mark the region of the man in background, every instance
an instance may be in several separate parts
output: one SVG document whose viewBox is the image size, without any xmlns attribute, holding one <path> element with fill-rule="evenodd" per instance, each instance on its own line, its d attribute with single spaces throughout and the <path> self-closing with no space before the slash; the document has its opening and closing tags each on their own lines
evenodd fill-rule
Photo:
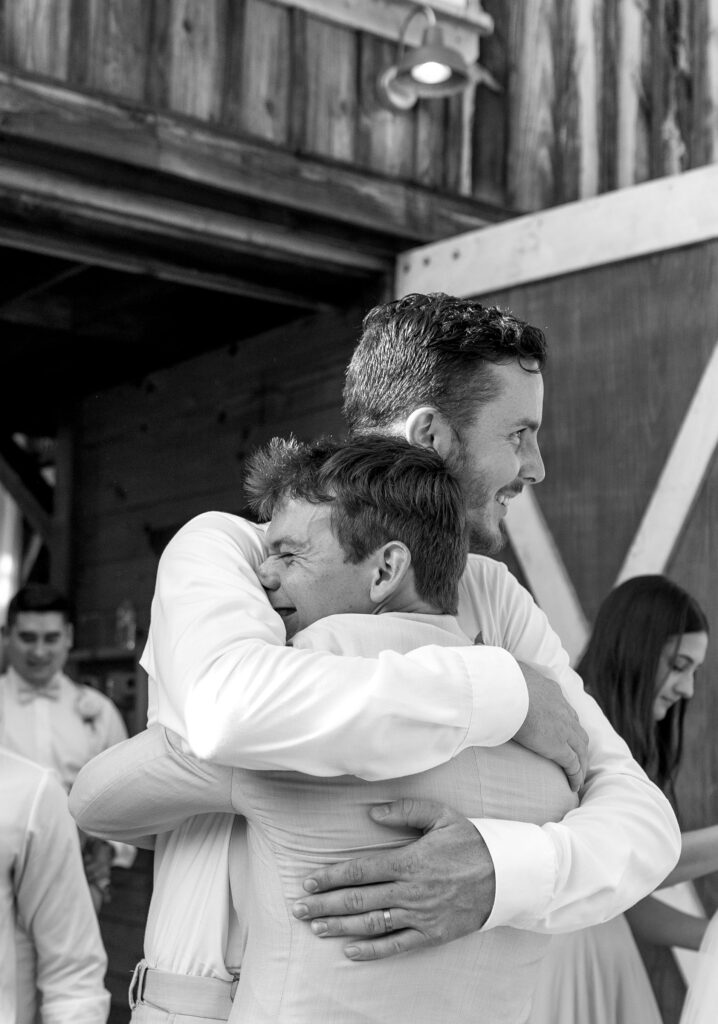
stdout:
<svg viewBox="0 0 718 1024">
<path fill-rule="evenodd" d="M 20 589 L 11 600 L 2 632 L 7 670 L 0 678 L 0 744 L 55 772 L 66 791 L 70 789 L 81 767 L 97 754 L 127 737 L 126 725 L 113 701 L 94 688 L 76 683 L 63 672 L 74 640 L 70 603 L 64 595 L 49 585 L 31 583 Z M 83 855 L 94 904 L 97 910 L 109 893 L 112 865 L 130 867 L 137 851 L 125 845 L 85 841 Z"/>
<path fill-rule="evenodd" d="M 8 666 L 0 678 L 0 745 L 53 772 L 67 794 L 82 766 L 103 750 L 127 738 L 127 731 L 121 716 L 113 701 L 92 687 L 76 683 L 63 672 L 74 640 L 70 602 L 62 593 L 47 584 L 31 583 L 20 589 L 11 600 L 2 632 L 4 658 Z M 97 913 L 110 896 L 112 866 L 130 868 L 136 856 L 135 848 L 125 844 L 111 843 L 81 835 L 82 858 L 92 903 Z M 21 920 L 16 935 L 17 973 L 22 980 L 18 989 L 33 1003 L 33 979 L 38 979 L 41 966 L 37 959 L 37 946 L 23 930 Z"/>
<path fill-rule="evenodd" d="M 5 1024 L 35 1024 L 36 1019 L 46 1024 L 106 1024 L 111 996 L 102 986 L 107 960 L 83 871 L 77 829 L 67 807 L 67 797 L 54 773 L 0 747 L 0 1020 Z M 16 939 L 20 933 L 30 942 L 36 964 L 34 977 L 27 977 L 18 963 Z M 36 1017 L 36 989 L 40 1012 Z"/>
</svg>

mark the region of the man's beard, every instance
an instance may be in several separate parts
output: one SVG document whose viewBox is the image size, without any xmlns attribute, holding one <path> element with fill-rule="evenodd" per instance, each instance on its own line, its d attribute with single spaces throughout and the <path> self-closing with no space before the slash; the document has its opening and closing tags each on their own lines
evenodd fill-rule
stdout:
<svg viewBox="0 0 718 1024">
<path fill-rule="evenodd" d="M 499 522 L 493 529 L 481 521 L 477 522 L 469 521 L 469 546 L 472 553 L 490 556 L 496 555 L 504 548 L 508 541 L 508 534 L 504 521 Z"/>
<path fill-rule="evenodd" d="M 509 540 L 504 522 L 500 521 L 495 525 L 491 523 L 490 510 L 496 499 L 490 489 L 479 479 L 469 480 L 467 471 L 468 457 L 466 445 L 458 433 L 454 431 L 455 445 L 446 461 L 449 468 L 461 482 L 467 509 L 467 517 L 469 532 L 469 543 L 471 552 L 486 555 L 497 555 Z"/>
</svg>

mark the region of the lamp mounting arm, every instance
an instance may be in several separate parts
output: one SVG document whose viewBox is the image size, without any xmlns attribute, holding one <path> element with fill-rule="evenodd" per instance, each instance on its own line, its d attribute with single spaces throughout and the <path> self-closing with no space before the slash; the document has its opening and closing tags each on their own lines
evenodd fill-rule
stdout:
<svg viewBox="0 0 718 1024">
<path fill-rule="evenodd" d="M 405 41 L 406 33 L 413 20 L 419 15 L 423 15 L 427 20 L 427 27 L 434 27 L 437 23 L 435 12 L 428 4 L 414 4 L 414 9 L 410 11 L 404 20 L 400 28 L 399 35 L 399 61 L 403 55 L 405 47 Z"/>
</svg>

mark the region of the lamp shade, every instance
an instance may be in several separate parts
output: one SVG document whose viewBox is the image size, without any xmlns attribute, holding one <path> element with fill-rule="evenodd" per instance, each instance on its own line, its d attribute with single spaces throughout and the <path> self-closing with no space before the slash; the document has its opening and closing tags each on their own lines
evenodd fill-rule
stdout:
<svg viewBox="0 0 718 1024">
<path fill-rule="evenodd" d="M 469 71 L 464 60 L 459 52 L 445 45 L 440 26 L 432 25 L 426 29 L 421 46 L 404 52 L 397 66 L 394 84 L 399 87 L 410 88 L 416 96 L 427 98 L 454 95 L 468 86 L 470 78 Z"/>
</svg>

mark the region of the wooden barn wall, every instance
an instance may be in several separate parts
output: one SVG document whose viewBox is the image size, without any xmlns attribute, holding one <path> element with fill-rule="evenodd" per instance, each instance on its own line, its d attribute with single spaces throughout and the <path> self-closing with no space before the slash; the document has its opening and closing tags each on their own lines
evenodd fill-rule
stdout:
<svg viewBox="0 0 718 1024">
<path fill-rule="evenodd" d="M 494 33 L 481 42 L 481 60 L 504 86 L 501 94 L 479 88 L 476 99 L 476 123 L 473 137 L 474 193 L 486 198 L 494 196 L 513 209 L 532 211 L 714 162 L 717 157 L 718 116 L 718 7 L 713 0 L 526 0 L 520 3 L 486 0 L 482 4 L 495 21 Z"/>
<path fill-rule="evenodd" d="M 255 138 L 301 155 L 318 156 L 438 189 L 472 195 L 520 211 L 534 210 L 714 162 L 718 151 L 718 5 L 712 0 L 484 0 L 484 7 L 496 22 L 493 34 L 481 38 L 480 59 L 501 86 L 498 92 L 481 85 L 475 91 L 475 115 L 465 118 L 462 97 L 421 102 L 407 114 L 382 108 L 376 93 L 376 76 L 396 59 L 396 44 L 270 0 L 0 0 L 0 61 L 12 70 L 50 78 L 80 91 L 107 95 L 135 106 L 194 118 L 222 132 Z"/>
<path fill-rule="evenodd" d="M 253 137 L 302 155 L 320 156 L 423 185 L 458 192 L 463 158 L 462 97 L 422 102 L 410 114 L 396 114 L 378 104 L 376 77 L 396 56 L 396 46 L 377 36 L 347 28 L 298 9 L 264 0 L 78 0 L 0 0 L 0 61 L 14 70 L 51 78 L 80 91 L 108 95 L 136 106 L 198 119 L 219 131 Z"/>
<path fill-rule="evenodd" d="M 340 405 L 344 370 L 359 333 L 362 313 L 358 310 L 307 319 L 154 374 L 136 384 L 124 386 L 90 397 L 82 406 L 77 425 L 75 512 L 75 593 L 78 610 L 78 643 L 90 646 L 111 643 L 115 608 L 126 597 L 136 604 L 140 631 L 146 630 L 159 550 L 175 529 L 194 515 L 213 508 L 238 513 L 243 507 L 242 475 L 245 455 L 272 436 L 293 433 L 302 439 L 341 429 Z"/>
<path fill-rule="evenodd" d="M 718 336 L 718 241 L 502 291 L 482 298 L 508 308 L 547 331 L 549 342 L 544 423 L 541 434 L 547 477 L 535 493 L 590 622 L 615 580 Z M 678 783 L 679 814 L 684 828 L 702 827 L 718 820 L 718 747 L 715 741 L 718 706 L 718 586 L 715 553 L 718 548 L 718 460 L 715 456 L 665 573 L 695 595 L 708 614 L 713 639 L 686 718 L 684 757 Z M 686 988 L 669 951 L 642 948 L 667 1024 L 677 1024 Z M 718 908 L 718 875 L 696 883 L 708 914 Z"/>
</svg>

